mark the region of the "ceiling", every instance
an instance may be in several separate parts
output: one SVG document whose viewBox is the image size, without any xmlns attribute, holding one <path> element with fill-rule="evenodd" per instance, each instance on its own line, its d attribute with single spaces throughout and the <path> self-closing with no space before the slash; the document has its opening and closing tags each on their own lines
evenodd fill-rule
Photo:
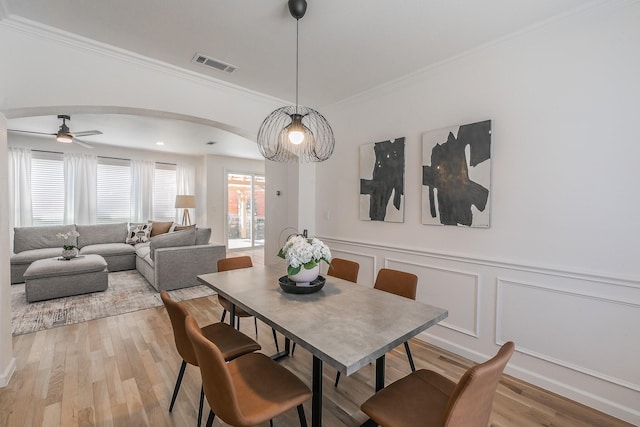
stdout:
<svg viewBox="0 0 640 427">
<path fill-rule="evenodd" d="M 580 0 L 400 0 L 308 0 L 307 15 L 300 20 L 300 103 L 322 111 L 322 107 L 353 96 L 554 18 L 603 2 Z M 185 0 L 170 2 L 151 0 L 116 0 L 102 1 L 68 0 L 0 0 L 9 17 L 21 17 L 76 34 L 281 99 L 293 101 L 295 97 L 295 20 L 289 14 L 285 0 Z M 97 142 L 120 138 L 135 146 L 168 139 L 161 131 L 172 137 L 194 136 L 193 153 L 208 153 L 215 145 L 202 150 L 208 140 L 218 140 L 219 155 L 238 144 L 238 139 L 223 144 L 234 135 L 225 131 L 207 133 L 202 127 L 212 126 L 167 118 L 143 118 L 127 115 L 76 115 L 70 123 L 72 131 L 100 129 L 105 135 L 91 137 Z M 9 129 L 28 125 L 30 130 L 57 131 L 57 119 L 54 114 L 41 119 L 9 119 Z M 230 74 L 191 62 L 197 52 L 238 67 Z M 254 145 L 245 157 L 260 158 Z M 154 130 L 143 137 L 140 132 L 143 126 Z M 135 140 L 125 134 L 125 129 L 135 132 Z"/>
</svg>

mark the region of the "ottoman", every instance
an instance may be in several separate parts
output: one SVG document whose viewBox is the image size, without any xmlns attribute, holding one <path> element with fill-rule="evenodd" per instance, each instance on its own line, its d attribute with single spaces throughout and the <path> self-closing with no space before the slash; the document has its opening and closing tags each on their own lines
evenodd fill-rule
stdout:
<svg viewBox="0 0 640 427">
<path fill-rule="evenodd" d="M 65 260 L 61 258 L 51 258 L 34 261 L 27 269 L 24 274 L 26 299 L 31 302 L 101 291 L 107 290 L 108 284 L 108 274 L 107 263 L 101 255 L 83 255 L 69 260 Z"/>
</svg>

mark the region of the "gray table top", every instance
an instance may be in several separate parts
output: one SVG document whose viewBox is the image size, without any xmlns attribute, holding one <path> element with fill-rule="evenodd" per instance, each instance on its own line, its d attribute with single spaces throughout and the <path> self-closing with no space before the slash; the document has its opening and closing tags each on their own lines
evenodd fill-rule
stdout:
<svg viewBox="0 0 640 427">
<path fill-rule="evenodd" d="M 446 318 L 448 314 L 446 310 L 333 277 L 327 275 L 324 288 L 313 294 L 291 294 L 283 292 L 279 287 L 278 278 L 286 274 L 286 267 L 282 265 L 271 265 L 202 275 L 198 277 L 200 281 L 230 301 L 260 319 L 344 374 L 349 375 L 426 329 Z"/>
</svg>

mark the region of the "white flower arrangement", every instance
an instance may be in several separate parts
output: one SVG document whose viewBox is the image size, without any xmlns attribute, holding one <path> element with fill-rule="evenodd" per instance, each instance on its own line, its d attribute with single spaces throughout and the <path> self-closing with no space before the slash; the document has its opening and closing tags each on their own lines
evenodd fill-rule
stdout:
<svg viewBox="0 0 640 427">
<path fill-rule="evenodd" d="M 77 237 L 80 235 L 77 231 L 73 230 L 66 233 L 59 233 L 55 236 L 64 240 L 63 249 L 66 250 L 71 250 L 75 248 L 76 248 L 76 246 L 67 244 L 70 237 Z"/>
<path fill-rule="evenodd" d="M 279 251 L 278 256 L 285 259 L 288 265 L 288 275 L 293 275 L 298 273 L 303 266 L 307 269 L 312 269 L 322 261 L 324 261 L 329 265 L 331 261 L 331 253 L 329 247 L 324 244 L 321 240 L 315 238 L 309 239 L 301 235 L 294 235 L 289 238 L 284 246 Z"/>
</svg>

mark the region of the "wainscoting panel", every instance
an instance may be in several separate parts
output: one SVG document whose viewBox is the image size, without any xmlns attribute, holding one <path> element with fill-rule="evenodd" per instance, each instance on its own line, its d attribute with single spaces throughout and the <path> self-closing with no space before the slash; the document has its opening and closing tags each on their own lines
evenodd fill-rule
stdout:
<svg viewBox="0 0 640 427">
<path fill-rule="evenodd" d="M 447 350 L 479 362 L 487 360 L 505 340 L 516 341 L 516 351 L 506 370 L 509 374 L 640 426 L 640 363 L 640 279 L 553 267 L 533 265 L 423 250 L 415 247 L 390 246 L 379 242 L 353 241 L 322 236 L 335 255 L 361 262 L 359 284 L 372 285 L 379 267 L 387 267 L 411 272 L 419 276 L 417 297 L 419 301 L 448 309 L 449 317 L 434 327 L 423 332 L 419 337 Z"/>
<path fill-rule="evenodd" d="M 479 275 L 452 269 L 388 258 L 384 262 L 387 267 L 416 274 L 419 278 L 416 300 L 435 306 L 446 308 L 449 314 L 447 318 L 438 325 L 478 338 L 479 316 Z"/>
<path fill-rule="evenodd" d="M 496 336 L 499 344 L 509 339 L 518 343 L 518 351 L 636 391 L 640 391 L 640 369 L 637 361 L 640 350 L 640 306 L 629 302 L 566 291 L 549 286 L 498 279 Z M 625 351 L 619 351 L 621 343 L 625 343 Z"/>
</svg>

